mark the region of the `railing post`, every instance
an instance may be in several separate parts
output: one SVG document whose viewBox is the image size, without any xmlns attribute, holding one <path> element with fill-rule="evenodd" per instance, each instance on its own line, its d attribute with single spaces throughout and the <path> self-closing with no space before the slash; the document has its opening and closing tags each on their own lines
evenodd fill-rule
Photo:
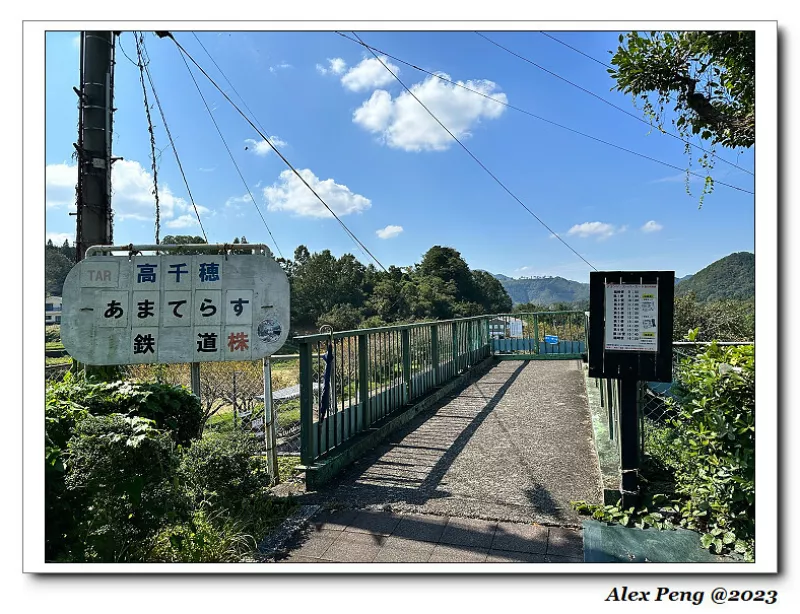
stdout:
<svg viewBox="0 0 800 614">
<path fill-rule="evenodd" d="M 369 383 L 369 354 L 368 333 L 363 333 L 358 337 L 359 373 L 359 395 L 361 403 L 361 412 L 359 430 L 366 430 L 370 423 L 370 406 Z"/>
<path fill-rule="evenodd" d="M 458 359 L 458 339 L 457 322 L 451 322 L 452 336 L 452 342 L 453 364 L 453 375 L 455 376 L 459 374 Z"/>
<path fill-rule="evenodd" d="M 483 355 L 484 358 L 490 356 L 492 353 L 491 342 L 490 327 L 490 323 L 491 319 L 487 317 L 484 322 L 485 326 L 485 345 Z"/>
<path fill-rule="evenodd" d="M 433 366 L 433 383 L 434 387 L 439 386 L 440 382 L 439 352 L 438 331 L 438 325 L 434 323 L 431 327 L 431 354 Z"/>
<path fill-rule="evenodd" d="M 301 343 L 299 347 L 300 358 L 299 371 L 301 427 L 301 462 L 307 466 L 312 464 L 314 459 L 313 443 L 313 394 L 311 343 Z"/>
<path fill-rule="evenodd" d="M 474 358 L 473 357 L 472 345 L 473 337 L 472 330 L 473 326 L 473 322 L 471 320 L 466 322 L 467 342 L 467 350 L 466 354 L 468 359 L 467 362 L 470 367 L 473 362 Z"/>
<path fill-rule="evenodd" d="M 409 402 L 412 397 L 412 386 L 411 363 L 410 331 L 407 327 L 401 331 L 402 358 L 404 386 L 405 394 L 403 401 L 405 403 Z"/>
<path fill-rule="evenodd" d="M 539 354 L 539 336 L 538 319 L 538 315 L 534 314 L 534 354 Z"/>
</svg>

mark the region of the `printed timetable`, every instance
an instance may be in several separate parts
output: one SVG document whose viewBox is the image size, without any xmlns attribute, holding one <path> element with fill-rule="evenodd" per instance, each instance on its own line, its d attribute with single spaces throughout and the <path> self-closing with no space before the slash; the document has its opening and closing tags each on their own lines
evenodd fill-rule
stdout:
<svg viewBox="0 0 800 614">
<path fill-rule="evenodd" d="M 643 351 L 656 352 L 658 347 L 658 284 L 632 284 L 606 283 L 605 288 L 605 335 L 604 346 L 605 350 L 624 351 Z"/>
</svg>

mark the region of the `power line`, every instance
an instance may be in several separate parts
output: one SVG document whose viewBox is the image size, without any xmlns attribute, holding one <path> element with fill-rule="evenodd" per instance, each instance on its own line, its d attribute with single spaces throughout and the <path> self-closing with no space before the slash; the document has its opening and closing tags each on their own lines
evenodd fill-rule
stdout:
<svg viewBox="0 0 800 614">
<path fill-rule="evenodd" d="M 136 48 L 144 103 L 150 138 L 151 156 L 151 162 L 153 174 L 154 194 L 156 212 L 155 227 L 155 244 L 159 245 L 160 223 L 160 207 L 158 187 L 158 172 L 156 164 L 155 143 L 155 138 L 148 100 L 146 87 L 144 77 L 144 61 L 140 44 L 136 38 Z"/>
<path fill-rule="evenodd" d="M 178 167 L 183 179 L 191 202 L 206 243 L 208 243 L 208 239 L 200 218 L 199 212 L 195 203 L 175 145 L 167 124 L 164 112 L 156 92 L 149 69 L 149 53 L 148 56 L 148 63 L 144 65 L 145 72 L 152 91 L 161 117 L 164 124 L 165 131 L 169 139 L 171 148 L 175 156 Z M 146 48 L 144 42 L 144 33 L 139 34 L 141 44 L 146 55 Z"/>
<path fill-rule="evenodd" d="M 526 110 L 452 80 L 439 74 L 429 71 L 363 42 L 350 37 L 340 32 L 335 32 L 340 36 L 364 47 L 373 52 L 377 52 L 414 69 L 493 101 L 506 107 L 562 129 L 617 149 L 681 172 L 685 173 L 687 169 L 652 157 L 569 127 Z M 728 187 L 735 190 L 754 195 L 752 191 L 715 179 L 713 183 Z M 690 170 L 689 174 L 705 180 L 705 176 Z"/>
<path fill-rule="evenodd" d="M 179 52 L 181 58 L 194 83 L 208 113 L 238 174 L 246 189 L 274 244 L 281 258 L 283 258 L 283 255 L 272 232 L 271 231 L 253 196 L 251 191 L 238 165 L 206 100 L 198 84 L 188 63 L 183 55 Z"/>
<path fill-rule="evenodd" d="M 171 33 L 164 33 L 159 35 L 168 36 L 181 51 L 200 71 L 270 147 L 334 217 L 354 242 L 364 253 L 370 257 L 385 271 L 388 271 L 382 264 L 350 230 L 338 216 L 319 195 L 316 191 L 275 146 L 270 140 L 236 104 L 232 100 L 184 48 L 178 42 Z"/>
<path fill-rule="evenodd" d="M 557 233 L 552 229 L 537 215 L 529 208 L 499 179 L 460 141 L 406 85 L 380 58 L 372 49 L 367 46 L 354 31 L 353 34 L 364 46 L 368 48 L 373 55 L 386 69 L 403 87 L 427 112 L 472 158 L 481 168 L 485 171 L 513 198 L 543 226 L 569 249 L 589 266 L 596 271 L 598 269 L 587 260 L 571 246 Z"/>
<path fill-rule="evenodd" d="M 490 43 L 512 55 L 561 80 L 634 119 L 652 128 L 653 124 L 637 115 L 611 102 L 599 95 L 550 70 L 502 45 L 483 34 L 479 32 L 474 33 L 483 38 Z M 725 159 L 699 145 L 692 143 L 679 135 L 670 132 L 656 126 L 662 134 L 669 136 L 691 146 L 695 147 L 717 159 L 731 166 L 749 174 L 754 176 L 753 172 L 741 167 L 736 164 Z"/>
<path fill-rule="evenodd" d="M 223 78 L 231 88 L 236 95 L 253 118 L 258 127 L 265 133 L 267 132 L 263 127 L 256 115 L 248 105 L 244 99 L 239 93 L 210 53 L 201 41 L 195 32 L 192 33 L 198 43 L 220 73 Z"/>
<path fill-rule="evenodd" d="M 544 31 L 538 31 L 543 35 L 571 49 L 576 52 L 601 65 L 610 69 L 614 67 L 601 61 L 566 43 Z"/>
</svg>

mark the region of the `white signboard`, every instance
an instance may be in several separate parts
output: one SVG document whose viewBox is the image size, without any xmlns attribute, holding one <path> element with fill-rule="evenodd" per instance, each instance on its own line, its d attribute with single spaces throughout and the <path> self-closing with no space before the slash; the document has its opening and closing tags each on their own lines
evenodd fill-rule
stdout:
<svg viewBox="0 0 800 614">
<path fill-rule="evenodd" d="M 605 335 L 604 346 L 606 350 L 637 351 L 656 352 L 658 345 L 658 286 L 654 284 L 619 284 L 607 283 L 605 287 Z"/>
<path fill-rule="evenodd" d="M 272 257 L 263 255 L 162 255 L 158 256 L 93 256 L 79 262 L 68 275 L 63 288 L 62 341 L 69 354 L 78 361 L 91 365 L 112 365 L 142 363 L 183 363 L 213 361 L 255 360 L 271 355 L 283 345 L 289 333 L 289 284 L 285 274 Z"/>
</svg>

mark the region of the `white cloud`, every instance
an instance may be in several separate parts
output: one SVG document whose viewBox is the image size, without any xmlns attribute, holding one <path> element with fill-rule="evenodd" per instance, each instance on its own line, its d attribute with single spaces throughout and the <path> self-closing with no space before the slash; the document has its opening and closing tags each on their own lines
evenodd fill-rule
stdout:
<svg viewBox="0 0 800 614">
<path fill-rule="evenodd" d="M 151 173 L 135 160 L 119 160 L 112 166 L 112 206 L 116 222 L 130 219 L 147 221 L 155 219 L 155 200 L 153 194 L 153 179 Z M 68 207 L 75 209 L 75 186 L 77 179 L 77 166 L 64 163 L 46 165 L 46 206 L 50 208 Z M 189 212 L 197 223 L 191 203 L 173 193 L 167 184 L 160 183 L 159 188 L 160 215 L 165 224 Z M 210 209 L 197 204 L 197 209 L 201 214 L 214 215 Z"/>
<path fill-rule="evenodd" d="M 365 91 L 386 85 L 394 81 L 392 74 L 385 68 L 388 67 L 395 75 L 399 75 L 399 67 L 389 62 L 387 56 L 380 56 L 380 61 L 375 58 L 364 59 L 358 64 L 350 69 L 341 79 L 342 85 L 347 89 L 354 92 L 360 92 Z"/>
<path fill-rule="evenodd" d="M 80 49 L 80 45 L 81 39 L 80 34 L 78 34 L 73 37 L 71 41 L 73 46 L 77 49 L 79 50 Z"/>
<path fill-rule="evenodd" d="M 292 68 L 292 65 L 285 62 L 282 62 L 282 63 L 272 66 L 269 67 L 269 72 L 274 73 L 278 71 L 278 70 Z"/>
<path fill-rule="evenodd" d="M 650 233 L 659 231 L 663 229 L 663 225 L 660 224 L 653 220 L 650 220 L 641 227 L 641 231 L 646 233 Z"/>
<path fill-rule="evenodd" d="M 596 237 L 600 240 L 606 239 L 619 232 L 623 232 L 627 227 L 620 229 L 611 224 L 595 221 L 597 222 L 587 222 L 575 225 L 568 230 L 567 235 L 576 235 L 583 238 L 592 237 Z"/>
<path fill-rule="evenodd" d="M 77 166 L 63 163 L 58 164 L 50 164 L 46 166 L 46 189 L 45 200 L 46 207 L 51 208 L 66 206 L 75 207 L 75 192 L 77 180 Z"/>
<path fill-rule="evenodd" d="M 404 91 L 394 99 L 385 90 L 378 90 L 354 112 L 353 122 L 372 132 L 379 134 L 381 141 L 391 147 L 411 151 L 433 150 L 440 151 L 448 149 L 453 143 L 453 139 L 409 93 Z M 500 116 L 505 109 L 503 105 L 433 77 L 427 79 L 412 86 L 411 91 L 456 137 L 465 138 L 471 136 L 471 129 L 483 119 L 494 119 Z M 497 91 L 497 85 L 489 80 L 458 82 L 465 86 L 506 103 L 506 94 Z M 444 78 L 450 78 L 442 72 Z"/>
<path fill-rule="evenodd" d="M 231 208 L 236 209 L 240 209 L 240 203 L 244 203 L 251 200 L 249 194 L 245 194 L 241 196 L 235 196 L 229 197 L 226 201 L 224 205 L 227 210 Z"/>
<path fill-rule="evenodd" d="M 385 228 L 377 230 L 376 233 L 377 236 L 382 239 L 388 239 L 393 238 L 397 236 L 403 232 L 403 227 L 398 225 L 387 225 Z"/>
<path fill-rule="evenodd" d="M 198 226 L 197 217 L 191 214 L 185 214 L 173 219 L 165 222 L 165 226 L 169 228 L 173 228 L 178 229 L 187 228 L 195 226 Z"/>
<path fill-rule="evenodd" d="M 325 218 L 331 214 L 298 177 L 290 170 L 285 170 L 280 175 L 278 180 L 273 185 L 264 188 L 263 192 L 269 211 L 289 211 L 299 216 Z M 347 186 L 335 183 L 333 179 L 320 180 L 309 168 L 297 171 L 338 216 L 342 216 L 354 213 L 359 213 L 371 207 L 371 201 L 363 196 L 353 193 Z"/>
<path fill-rule="evenodd" d="M 346 62 L 341 58 L 328 58 L 329 67 L 326 67 L 317 63 L 316 68 L 319 73 L 323 75 L 330 74 L 328 73 L 337 75 L 341 74 L 346 70 L 347 66 Z"/>
<path fill-rule="evenodd" d="M 244 139 L 248 149 L 253 151 L 256 155 L 265 156 L 273 151 L 269 144 L 264 139 L 257 141 L 253 139 Z M 283 147 L 287 145 L 287 143 L 275 135 L 269 136 L 269 141 L 277 148 Z"/>
<path fill-rule="evenodd" d="M 67 233 L 61 233 L 47 232 L 46 235 L 46 240 L 52 240 L 53 244 L 58 247 L 62 246 L 66 239 L 71 245 L 75 240 L 75 232 Z"/>
<path fill-rule="evenodd" d="M 212 171 L 216 170 L 216 166 L 214 167 L 201 167 L 197 169 L 199 170 L 197 171 L 206 173 L 209 172 L 214 172 Z"/>
</svg>

